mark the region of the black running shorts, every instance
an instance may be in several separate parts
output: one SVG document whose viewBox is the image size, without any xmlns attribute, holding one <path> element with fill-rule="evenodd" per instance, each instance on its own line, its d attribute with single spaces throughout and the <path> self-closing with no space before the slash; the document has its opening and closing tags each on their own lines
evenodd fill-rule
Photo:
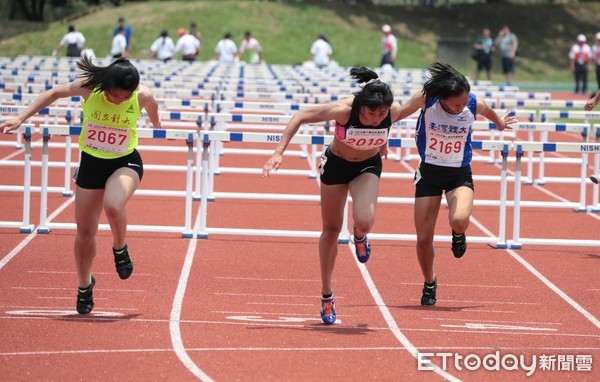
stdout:
<svg viewBox="0 0 600 382">
<path fill-rule="evenodd" d="M 450 191 L 462 186 L 466 186 L 474 190 L 472 171 L 470 165 L 458 168 L 439 166 L 425 163 L 421 163 L 414 177 L 414 183 L 416 186 L 415 193 L 415 197 L 441 196 L 443 192 Z"/>
<path fill-rule="evenodd" d="M 372 173 L 379 177 L 381 176 L 382 168 L 382 161 L 379 153 L 368 159 L 358 162 L 351 162 L 334 155 L 328 147 L 321 157 L 319 166 L 321 182 L 326 185 L 347 184 L 360 175 L 364 173 Z"/>
<path fill-rule="evenodd" d="M 118 169 L 124 167 L 130 168 L 136 171 L 141 181 L 143 174 L 143 166 L 142 159 L 138 151 L 134 149 L 132 153 L 122 157 L 113 159 L 104 159 L 98 158 L 84 152 L 82 152 L 79 167 L 75 172 L 73 178 L 78 186 L 85 189 L 104 189 L 108 178 Z"/>
</svg>

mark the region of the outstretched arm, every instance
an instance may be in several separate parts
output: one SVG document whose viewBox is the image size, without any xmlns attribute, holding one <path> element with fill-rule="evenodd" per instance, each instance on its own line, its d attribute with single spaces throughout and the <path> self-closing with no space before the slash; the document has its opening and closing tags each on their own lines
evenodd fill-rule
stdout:
<svg viewBox="0 0 600 382">
<path fill-rule="evenodd" d="M 510 125 L 518 122 L 518 118 L 515 116 L 511 116 L 509 112 L 501 118 L 492 108 L 487 105 L 483 99 L 477 98 L 477 113 L 483 116 L 492 122 L 496 125 L 499 131 L 501 131 L 507 128 L 511 129 Z"/>
<path fill-rule="evenodd" d="M 421 92 L 417 92 L 412 95 L 398 110 L 394 106 L 392 109 L 392 118 L 393 122 L 406 118 L 414 113 L 418 110 L 424 108 L 425 104 L 425 95 Z"/>
<path fill-rule="evenodd" d="M 283 160 L 283 154 L 291 140 L 303 123 L 313 123 L 332 120 L 341 121 L 347 120 L 351 109 L 351 105 L 353 97 L 349 97 L 344 99 L 330 103 L 313 107 L 305 110 L 302 110 L 294 114 L 288 123 L 283 133 L 280 141 L 272 155 L 263 167 L 263 177 L 268 178 L 271 172 L 275 172 L 280 166 Z"/>
<path fill-rule="evenodd" d="M 0 132 L 7 133 L 18 128 L 26 120 L 54 102 L 58 99 L 78 95 L 87 98 L 90 92 L 91 91 L 81 87 L 84 79 L 78 79 L 70 83 L 58 85 L 41 94 L 38 98 L 27 107 L 23 113 L 18 116 L 4 122 L 0 126 Z"/>
</svg>

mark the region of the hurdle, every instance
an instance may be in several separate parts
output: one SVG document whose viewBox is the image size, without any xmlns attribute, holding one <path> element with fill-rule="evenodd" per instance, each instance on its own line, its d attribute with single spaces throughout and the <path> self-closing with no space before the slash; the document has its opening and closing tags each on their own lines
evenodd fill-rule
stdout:
<svg viewBox="0 0 600 382">
<path fill-rule="evenodd" d="M 31 195 L 31 140 L 35 127 L 31 124 L 24 124 L 12 132 L 13 133 L 22 135 L 25 140 L 25 156 L 23 169 L 24 169 L 23 201 L 22 210 L 23 210 L 22 221 L 18 222 L 14 221 L 0 221 L 0 228 L 19 228 L 21 233 L 32 233 L 34 229 L 34 225 L 30 223 Z"/>
<path fill-rule="evenodd" d="M 587 212 L 585 194 L 586 186 L 585 182 L 586 176 L 585 169 L 587 166 L 587 154 L 591 152 L 596 154 L 600 153 L 600 144 L 574 143 L 567 143 L 561 142 L 555 143 L 533 142 L 519 142 L 515 144 L 515 150 L 517 158 L 516 164 L 515 177 L 516 177 L 514 195 L 515 202 L 514 207 L 513 236 L 510 244 L 510 248 L 521 249 L 522 244 L 558 245 L 573 246 L 600 246 L 600 240 L 576 240 L 548 238 L 520 238 L 520 210 L 521 182 L 519 181 L 521 174 L 521 158 L 524 152 L 533 151 L 581 153 L 582 157 L 582 163 L 580 191 L 580 200 L 579 207 L 576 211 L 583 212 Z"/>
<path fill-rule="evenodd" d="M 321 236 L 319 231 L 304 231 L 227 228 L 215 228 L 207 226 L 207 210 L 210 193 L 208 183 L 210 167 L 209 162 L 210 158 L 209 149 L 212 142 L 221 141 L 256 143 L 279 143 L 282 134 L 275 134 L 248 132 L 202 131 L 200 138 L 203 144 L 202 163 L 202 172 L 201 209 L 200 227 L 197 234 L 198 238 L 207 239 L 210 234 L 292 237 L 302 237 L 313 238 Z M 506 225 L 507 159 L 510 148 L 510 142 L 492 141 L 472 141 L 473 149 L 484 150 L 498 150 L 502 152 L 502 172 L 500 185 L 499 220 L 499 235 L 494 237 L 469 237 L 474 242 L 486 243 L 496 248 L 506 248 Z M 317 195 L 275 195 L 271 194 L 265 195 L 243 195 L 239 193 L 213 193 L 217 198 L 244 199 L 310 200 L 319 200 Z M 295 134 L 289 144 L 329 145 L 334 138 L 330 135 L 315 135 Z M 411 241 L 416 240 L 416 235 L 400 234 L 387 234 L 369 233 L 371 239 Z M 392 138 L 388 140 L 390 147 L 415 146 L 414 140 Z M 348 242 L 349 238 L 347 211 L 346 207 L 343 227 L 338 242 Z M 379 197 L 379 203 L 409 203 L 405 198 Z M 438 241 L 451 241 L 451 236 L 441 236 L 434 239 Z"/>
<path fill-rule="evenodd" d="M 138 138 L 145 138 L 179 140 L 184 140 L 188 148 L 187 152 L 185 196 L 185 207 L 184 226 L 136 225 L 128 225 L 127 229 L 131 231 L 152 232 L 168 232 L 181 233 L 182 237 L 187 238 L 193 237 L 193 232 L 191 223 L 192 207 L 192 179 L 193 175 L 192 168 L 194 159 L 193 154 L 193 147 L 197 137 L 197 133 L 185 130 L 143 129 L 138 131 Z M 80 126 L 54 126 L 46 125 L 40 127 L 43 138 L 41 186 L 40 217 L 40 222 L 38 226 L 37 232 L 41 234 L 45 234 L 49 233 L 51 229 L 76 229 L 76 223 L 62 223 L 48 222 L 47 214 L 48 180 L 48 161 L 49 157 L 48 148 L 48 142 L 50 135 L 64 136 L 69 135 L 79 135 L 82 130 Z M 99 224 L 99 230 L 111 230 L 108 224 Z M 179 192 L 174 191 L 170 193 L 165 191 L 163 195 L 168 196 Z M 138 190 L 135 194 L 141 195 L 143 190 Z M 157 196 L 157 193 L 145 193 L 149 194 Z"/>
</svg>

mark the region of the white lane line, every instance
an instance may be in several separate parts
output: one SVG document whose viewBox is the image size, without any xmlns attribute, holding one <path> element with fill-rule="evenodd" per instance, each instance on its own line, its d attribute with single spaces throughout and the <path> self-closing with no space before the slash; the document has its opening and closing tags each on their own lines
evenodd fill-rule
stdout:
<svg viewBox="0 0 600 382">
<path fill-rule="evenodd" d="M 271 352 L 290 351 L 294 352 L 299 351 L 311 352 L 338 351 L 404 351 L 405 347 L 321 347 L 313 348 L 291 347 L 282 348 L 280 347 L 273 348 L 267 347 L 234 347 L 208 348 L 188 348 L 187 350 L 191 352 L 213 352 L 217 351 L 228 352 L 234 351 L 245 352 L 251 352 L 260 351 Z M 172 352 L 170 348 L 142 348 L 138 349 L 109 349 L 53 351 L 17 352 L 0 352 L 0 356 L 10 357 L 11 356 L 38 356 L 96 354 L 123 353 L 149 353 Z M 579 351 L 600 351 L 600 347 L 480 347 L 446 347 L 422 347 L 426 350 L 457 350 L 470 351 L 487 350 L 510 351 L 568 351 L 572 352 Z"/>
<path fill-rule="evenodd" d="M 513 250 L 507 249 L 507 252 L 516 260 L 520 263 L 540 280 L 544 284 L 570 305 L 576 310 L 580 313 L 599 329 L 600 329 L 600 320 L 591 314 L 559 288 L 538 271 L 530 264 L 524 259 L 515 252 Z"/>
<path fill-rule="evenodd" d="M 24 239 L 10 252 L 6 256 L 0 260 L 0 270 L 13 258 L 28 244 L 37 236 L 37 231 L 35 230 L 31 233 Z M 76 197 L 72 196 L 54 211 L 48 218 L 48 222 L 50 222 L 59 214 L 63 211 L 71 204 L 74 202 L 75 198 Z"/>
<path fill-rule="evenodd" d="M 177 289 L 174 298 L 169 323 L 171 341 L 175 352 L 177 356 L 186 368 L 196 377 L 202 381 L 209 382 L 214 382 L 205 372 L 201 370 L 191 358 L 187 352 L 182 340 L 180 324 L 181 322 L 181 311 L 185 293 L 198 241 L 196 237 L 200 224 L 202 210 L 198 209 L 193 230 L 193 236 L 190 241 L 178 283 Z"/>
<path fill-rule="evenodd" d="M 242 277 L 235 277 L 219 276 L 214 278 L 218 279 L 231 280 L 237 281 L 239 280 L 262 281 L 270 282 L 274 281 L 295 282 L 320 282 L 320 280 L 316 279 L 297 279 L 275 278 L 264 278 Z"/>
<path fill-rule="evenodd" d="M 397 325 L 395 320 L 378 291 L 376 286 L 365 265 L 359 262 L 356 256 L 352 243 L 347 244 L 366 284 L 373 298 L 389 328 L 393 334 L 410 354 L 416 359 L 424 360 L 424 357 L 420 357 L 420 352 L 402 332 Z M 460 381 L 460 380 L 442 369 L 434 363 L 430 363 L 432 370 L 446 380 L 451 381 Z"/>
</svg>

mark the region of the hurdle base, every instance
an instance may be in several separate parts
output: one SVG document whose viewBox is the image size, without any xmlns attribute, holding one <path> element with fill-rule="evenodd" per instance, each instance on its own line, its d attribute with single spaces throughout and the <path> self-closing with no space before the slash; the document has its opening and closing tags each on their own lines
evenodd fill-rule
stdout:
<svg viewBox="0 0 600 382">
<path fill-rule="evenodd" d="M 519 250 L 522 249 L 522 245 L 519 243 L 511 243 L 510 248 L 511 249 L 515 249 Z"/>
<path fill-rule="evenodd" d="M 580 207 L 572 209 L 576 212 L 587 212 L 587 208 L 583 207 Z"/>
<path fill-rule="evenodd" d="M 182 233 L 182 238 L 193 238 L 193 232 L 187 232 L 187 231 Z"/>
<path fill-rule="evenodd" d="M 29 234 L 33 232 L 33 230 L 34 226 L 32 225 L 28 225 L 30 226 L 26 226 L 20 227 L 20 231 L 19 232 L 23 234 Z"/>
<path fill-rule="evenodd" d="M 589 210 L 592 212 L 596 212 L 594 213 L 599 212 L 600 212 L 600 208 L 593 208 L 593 207 Z"/>
<path fill-rule="evenodd" d="M 65 197 L 70 197 L 74 195 L 73 191 L 69 191 L 67 192 L 62 192 L 62 196 Z"/>
<path fill-rule="evenodd" d="M 507 249 L 508 247 L 509 246 L 505 243 L 488 243 L 488 247 L 489 246 L 496 249 Z"/>
<path fill-rule="evenodd" d="M 536 185 L 543 186 L 546 184 L 545 181 L 541 180 L 537 180 L 539 181 L 536 181 Z"/>
<path fill-rule="evenodd" d="M 208 233 L 198 233 L 196 236 L 197 239 L 208 239 Z"/>
<path fill-rule="evenodd" d="M 38 228 L 37 231 L 38 234 L 48 234 L 50 233 L 50 229 L 48 228 Z"/>
</svg>

